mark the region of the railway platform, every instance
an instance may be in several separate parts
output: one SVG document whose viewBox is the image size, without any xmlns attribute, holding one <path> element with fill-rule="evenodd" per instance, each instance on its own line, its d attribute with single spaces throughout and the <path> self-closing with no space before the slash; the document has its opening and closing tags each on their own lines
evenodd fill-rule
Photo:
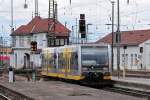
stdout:
<svg viewBox="0 0 150 100">
<path fill-rule="evenodd" d="M 30 81 L 28 83 L 27 79 L 22 77 L 16 76 L 16 81 L 13 83 L 9 83 L 7 78 L 6 76 L 0 80 L 0 86 L 2 86 L 12 90 L 21 94 L 25 96 L 30 98 L 34 100 L 78 100 L 99 100 L 121 100 L 119 99 L 126 100 L 146 100 L 143 98 L 139 98 L 131 96 L 121 94 L 117 93 L 110 92 L 99 89 L 97 89 L 81 86 L 73 84 L 66 83 L 59 81 L 39 81 L 34 82 Z"/>
<path fill-rule="evenodd" d="M 119 76 L 121 77 L 113 76 L 113 78 L 112 78 L 115 83 L 116 86 L 119 86 L 131 88 L 138 90 L 140 90 L 150 92 L 150 78 L 144 78 L 130 77 L 125 77 Z"/>
</svg>

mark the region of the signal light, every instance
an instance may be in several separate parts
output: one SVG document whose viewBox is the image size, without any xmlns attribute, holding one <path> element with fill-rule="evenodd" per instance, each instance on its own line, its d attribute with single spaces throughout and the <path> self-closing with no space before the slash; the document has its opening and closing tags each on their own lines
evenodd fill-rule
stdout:
<svg viewBox="0 0 150 100">
<path fill-rule="evenodd" d="M 85 20 L 79 20 L 79 29 L 80 33 L 83 33 L 81 34 L 85 33 L 86 29 Z"/>
<path fill-rule="evenodd" d="M 83 34 L 82 32 L 81 37 L 82 38 L 86 38 L 86 34 Z"/>
<path fill-rule="evenodd" d="M 32 41 L 31 44 L 31 51 L 37 51 L 37 42 L 36 41 Z"/>
<path fill-rule="evenodd" d="M 85 14 L 80 14 L 79 27 L 79 31 L 81 34 L 81 38 L 86 38 L 86 27 Z"/>
</svg>

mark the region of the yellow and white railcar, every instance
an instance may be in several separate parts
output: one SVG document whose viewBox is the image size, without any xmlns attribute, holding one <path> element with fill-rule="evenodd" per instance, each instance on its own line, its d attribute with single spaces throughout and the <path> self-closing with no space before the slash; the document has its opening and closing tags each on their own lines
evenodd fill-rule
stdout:
<svg viewBox="0 0 150 100">
<path fill-rule="evenodd" d="M 71 45 L 58 47 L 54 47 L 44 48 L 42 52 L 42 75 L 47 76 L 62 78 L 66 79 L 79 80 L 88 80 L 92 81 L 105 80 L 111 80 L 111 76 L 109 72 L 109 47 L 108 45 L 90 44 L 82 44 L 78 45 Z"/>
</svg>

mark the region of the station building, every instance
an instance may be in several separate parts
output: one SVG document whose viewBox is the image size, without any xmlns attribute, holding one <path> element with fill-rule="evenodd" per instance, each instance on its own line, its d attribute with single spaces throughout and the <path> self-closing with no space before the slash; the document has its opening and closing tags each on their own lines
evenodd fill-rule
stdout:
<svg viewBox="0 0 150 100">
<path fill-rule="evenodd" d="M 40 56 L 42 49 L 43 48 L 56 46 L 60 46 L 69 44 L 69 40 L 70 30 L 67 28 L 57 20 L 52 18 L 48 19 L 49 18 L 42 18 L 39 16 L 35 16 L 28 24 L 24 25 L 22 25 L 18 28 L 11 34 L 12 40 L 12 50 L 10 60 L 10 65 L 14 67 L 16 69 L 20 69 L 24 68 L 24 69 L 36 67 L 41 67 L 41 56 Z M 36 41 L 37 43 L 37 51 L 33 54 L 31 51 L 31 41 Z"/>
<path fill-rule="evenodd" d="M 124 68 L 128 70 L 143 70 L 150 71 L 150 30 L 135 30 L 131 31 L 122 31 L 121 34 L 121 39 L 120 56 L 120 68 L 122 69 Z M 112 33 L 109 34 L 97 41 L 97 43 L 107 43 L 112 44 Z M 114 45 L 114 69 L 117 69 L 117 51 L 116 44 L 115 44 Z M 114 33 L 114 35 L 114 41 L 116 38 Z M 115 40 L 114 42 L 115 43 Z"/>
</svg>

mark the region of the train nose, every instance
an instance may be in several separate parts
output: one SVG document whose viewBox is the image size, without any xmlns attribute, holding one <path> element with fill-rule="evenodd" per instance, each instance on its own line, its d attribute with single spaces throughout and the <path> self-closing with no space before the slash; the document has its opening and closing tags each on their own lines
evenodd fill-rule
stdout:
<svg viewBox="0 0 150 100">
<path fill-rule="evenodd" d="M 85 79 L 89 81 L 98 81 L 103 79 L 103 74 L 101 73 L 94 72 L 90 72 L 85 74 Z"/>
</svg>

